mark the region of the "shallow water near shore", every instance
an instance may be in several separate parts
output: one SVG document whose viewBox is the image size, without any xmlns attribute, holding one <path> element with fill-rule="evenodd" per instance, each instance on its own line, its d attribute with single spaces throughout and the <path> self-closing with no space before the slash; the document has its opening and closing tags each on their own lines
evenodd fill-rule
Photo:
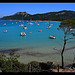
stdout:
<svg viewBox="0 0 75 75">
<path fill-rule="evenodd" d="M 19 62 L 20 61 L 24 63 L 27 63 L 31 61 L 39 61 L 43 62 L 52 61 L 55 63 L 59 64 L 61 63 L 61 59 L 60 52 L 62 48 L 63 44 L 63 38 L 64 34 L 62 30 L 57 30 L 58 26 L 59 28 L 60 22 L 48 21 L 21 21 L 13 20 L 15 21 L 4 20 L 0 20 L 0 51 L 7 51 L 7 52 L 12 49 L 17 49 L 16 52 L 18 54 L 20 54 Z M 65 62 L 65 64 L 68 64 L 73 62 L 74 56 L 75 53 L 73 47 L 74 49 L 75 41 L 74 43 L 75 39 L 72 40 L 68 41 L 67 46 L 66 44 L 66 48 L 71 48 L 69 51 L 69 49 L 64 52 Z M 49 39 L 49 35 L 53 35 L 57 38 L 55 39 Z M 26 34 L 26 36 L 20 36 L 20 34 L 23 30 Z M 48 24 L 53 24 L 50 29 L 48 29 L 46 28 L 50 25 Z M 25 26 L 27 26 L 27 29 L 26 30 L 22 28 Z M 21 24 L 25 25 L 21 27 L 22 26 L 18 26 Z M 6 34 L 5 32 L 4 34 L 4 30 L 7 30 Z M 28 22 L 33 24 L 30 24 L 32 25 L 27 24 Z M 43 31 L 39 32 L 40 28 Z M 6 23 L 6 25 L 2 25 L 5 23 Z M 71 35 L 67 37 L 72 37 Z M 30 32 L 32 33 L 29 33 Z M 56 50 L 57 49 L 59 50 Z"/>
</svg>

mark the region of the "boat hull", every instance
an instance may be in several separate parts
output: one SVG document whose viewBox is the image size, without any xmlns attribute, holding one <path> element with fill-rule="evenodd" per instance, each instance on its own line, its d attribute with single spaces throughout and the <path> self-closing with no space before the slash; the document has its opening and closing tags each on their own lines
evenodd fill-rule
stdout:
<svg viewBox="0 0 75 75">
<path fill-rule="evenodd" d="M 50 39 L 56 39 L 56 37 L 54 36 L 49 36 Z"/>
</svg>

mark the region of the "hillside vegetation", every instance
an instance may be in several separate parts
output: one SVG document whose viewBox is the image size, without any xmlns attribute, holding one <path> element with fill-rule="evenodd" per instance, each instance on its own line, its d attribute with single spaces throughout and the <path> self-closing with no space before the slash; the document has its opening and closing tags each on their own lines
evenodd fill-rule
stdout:
<svg viewBox="0 0 75 75">
<path fill-rule="evenodd" d="M 57 21 L 61 21 L 67 19 L 74 19 L 75 21 L 75 11 L 66 10 L 62 10 L 62 11 L 55 12 L 51 12 L 40 14 L 36 14 L 32 15 L 27 13 L 28 12 L 18 12 L 14 14 L 9 16 L 5 16 L 1 18 L 0 19 L 3 20 L 48 20 Z"/>
</svg>

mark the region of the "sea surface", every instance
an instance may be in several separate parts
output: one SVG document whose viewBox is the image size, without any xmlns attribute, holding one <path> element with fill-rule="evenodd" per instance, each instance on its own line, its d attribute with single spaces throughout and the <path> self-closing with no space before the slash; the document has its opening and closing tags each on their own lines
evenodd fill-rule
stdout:
<svg viewBox="0 0 75 75">
<path fill-rule="evenodd" d="M 20 61 L 24 63 L 27 63 L 31 61 L 35 61 L 44 62 L 51 61 L 57 64 L 61 64 L 61 55 L 60 55 L 63 45 L 63 43 L 64 33 L 62 29 L 58 30 L 57 28 L 59 27 L 60 23 L 61 22 L 51 21 L 31 21 L 21 20 L 23 21 L 17 20 L 0 20 L 0 51 L 5 51 L 13 49 L 17 49 L 19 50 L 15 52 L 18 54 L 20 54 L 19 62 Z M 65 64 L 68 64 L 73 62 L 75 53 L 75 39 L 72 39 L 68 41 L 67 40 L 66 49 L 64 53 L 64 60 Z M 56 37 L 56 39 L 51 39 L 50 40 L 49 35 L 52 35 Z M 26 33 L 26 36 L 21 36 L 20 34 L 22 31 Z M 47 28 L 51 23 L 52 25 L 48 30 Z M 66 36 L 69 38 L 70 37 L 74 37 L 71 35 Z M 26 27 L 27 25 L 27 29 L 23 29 L 25 25 Z M 23 26 L 20 26 L 18 25 L 23 24 Z M 6 25 L 4 25 L 2 24 L 6 23 Z M 7 32 L 5 32 L 3 31 L 7 30 Z M 32 23 L 33 24 L 28 24 L 28 23 Z M 41 29 L 41 32 L 38 31 Z"/>
</svg>

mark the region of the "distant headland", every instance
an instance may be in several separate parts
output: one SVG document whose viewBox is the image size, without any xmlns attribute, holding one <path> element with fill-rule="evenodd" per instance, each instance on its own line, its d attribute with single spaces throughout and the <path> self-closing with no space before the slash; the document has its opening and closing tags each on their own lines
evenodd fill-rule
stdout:
<svg viewBox="0 0 75 75">
<path fill-rule="evenodd" d="M 61 21 L 67 19 L 74 19 L 75 21 L 75 11 L 67 10 L 61 10 L 63 11 L 53 12 L 49 12 L 40 14 L 36 14 L 32 15 L 27 13 L 28 12 L 18 12 L 14 14 L 9 16 L 5 16 L 1 18 L 0 19 L 1 20 L 46 20 L 57 21 Z"/>
</svg>

